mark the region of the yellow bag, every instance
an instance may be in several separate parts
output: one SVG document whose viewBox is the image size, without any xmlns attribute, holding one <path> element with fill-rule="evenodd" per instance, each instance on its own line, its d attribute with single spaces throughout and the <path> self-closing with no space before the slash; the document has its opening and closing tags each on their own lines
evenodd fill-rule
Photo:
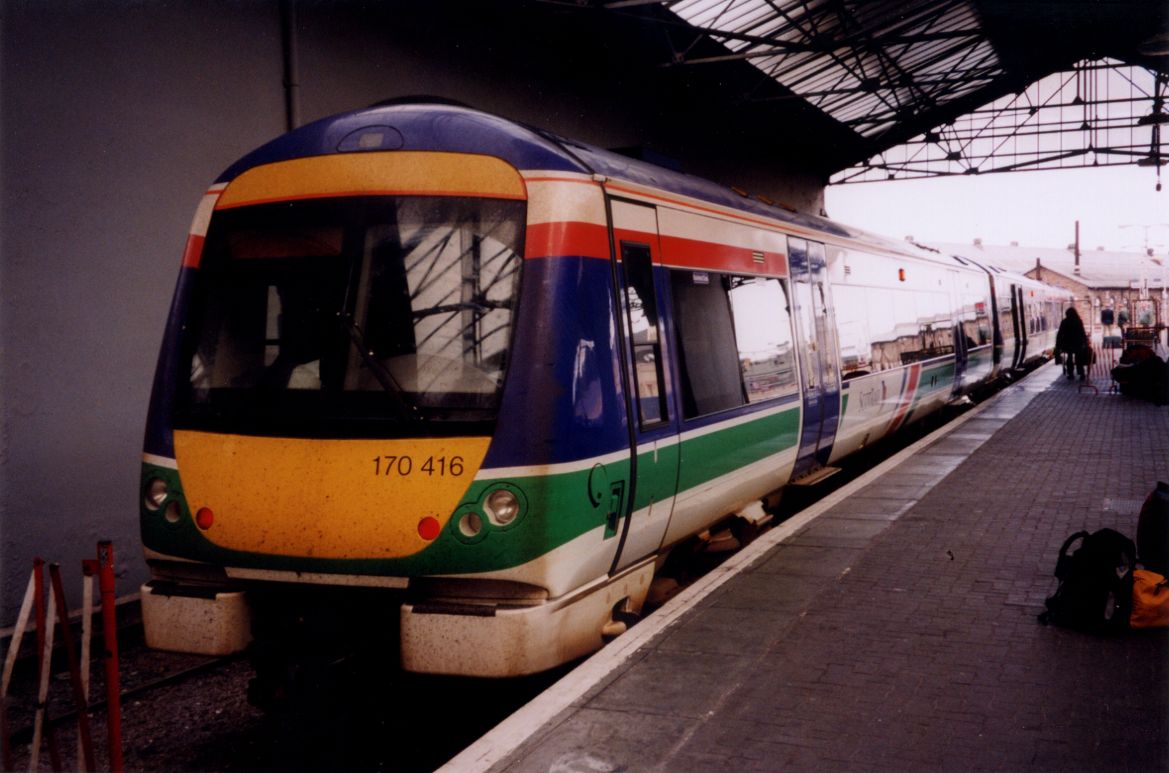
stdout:
<svg viewBox="0 0 1169 773">
<path fill-rule="evenodd" d="M 1138 569 L 1133 572 L 1133 606 L 1130 619 L 1130 627 L 1137 629 L 1169 627 L 1169 583 L 1163 575 L 1144 569 Z"/>
</svg>

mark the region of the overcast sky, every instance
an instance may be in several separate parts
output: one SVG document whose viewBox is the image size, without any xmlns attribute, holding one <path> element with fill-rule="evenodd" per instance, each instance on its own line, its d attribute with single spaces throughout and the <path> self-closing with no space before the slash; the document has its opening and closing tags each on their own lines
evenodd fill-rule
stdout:
<svg viewBox="0 0 1169 773">
<path fill-rule="evenodd" d="M 1162 257 L 1169 249 L 1169 168 L 1161 170 L 1165 189 L 1157 193 L 1155 169 L 1134 166 L 963 176 L 829 186 L 826 192 L 826 210 L 832 219 L 897 239 L 911 234 L 918 242 L 968 243 L 979 237 L 987 244 L 1006 245 L 1015 240 L 1022 246 L 1063 248 L 1074 241 L 1074 222 L 1081 221 L 1081 247 L 1141 251 L 1147 235 L 1149 245 Z"/>
</svg>

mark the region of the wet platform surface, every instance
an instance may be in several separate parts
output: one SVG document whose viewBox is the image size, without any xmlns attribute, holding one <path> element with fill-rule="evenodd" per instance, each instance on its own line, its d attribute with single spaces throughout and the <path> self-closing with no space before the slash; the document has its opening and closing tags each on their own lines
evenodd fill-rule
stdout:
<svg viewBox="0 0 1169 773">
<path fill-rule="evenodd" d="M 1075 530 L 1111 527 L 1134 538 L 1140 504 L 1158 480 L 1169 480 L 1169 409 L 1119 396 L 1082 391 L 1049 364 L 950 425 L 944 435 L 937 432 L 754 543 L 697 589 L 690 589 L 601 652 L 450 763 L 448 768 L 515 771 L 884 770 L 1011 769 L 1062 770 L 1169 770 L 1169 638 L 1162 631 L 1103 637 L 1038 624 L 1044 600 L 1056 587 L 1052 573 L 1062 540 Z"/>
</svg>

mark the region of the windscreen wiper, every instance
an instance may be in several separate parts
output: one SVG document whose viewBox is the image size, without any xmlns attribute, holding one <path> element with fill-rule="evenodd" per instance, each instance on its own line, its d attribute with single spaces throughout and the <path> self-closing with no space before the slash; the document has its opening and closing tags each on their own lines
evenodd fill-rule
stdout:
<svg viewBox="0 0 1169 773">
<path fill-rule="evenodd" d="M 362 332 L 349 312 L 338 312 L 337 318 L 345 329 L 351 343 L 357 351 L 363 362 L 371 371 L 391 400 L 402 417 L 412 420 L 417 420 L 421 418 L 417 407 L 404 398 L 404 391 L 387 367 L 368 349 Z"/>
<path fill-rule="evenodd" d="M 467 310 L 474 311 L 480 314 L 485 314 L 493 310 L 510 308 L 510 303 L 503 301 L 498 301 L 484 299 L 472 301 L 464 301 L 412 310 L 412 316 L 416 319 L 437 314 L 448 313 Z"/>
</svg>

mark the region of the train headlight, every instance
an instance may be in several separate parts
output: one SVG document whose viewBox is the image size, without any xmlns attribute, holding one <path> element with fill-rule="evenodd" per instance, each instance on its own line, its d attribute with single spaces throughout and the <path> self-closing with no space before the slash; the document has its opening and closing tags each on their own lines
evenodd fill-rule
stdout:
<svg viewBox="0 0 1169 773">
<path fill-rule="evenodd" d="M 467 512 L 459 519 L 457 524 L 460 533 L 467 538 L 473 538 L 478 536 L 482 530 L 483 526 L 482 518 L 475 512 Z"/>
<path fill-rule="evenodd" d="M 494 524 L 500 526 L 507 526 L 516 519 L 520 512 L 520 504 L 518 499 L 512 491 L 505 489 L 497 489 L 488 496 L 484 504 L 484 509 L 490 521 Z"/>
<path fill-rule="evenodd" d="M 159 478 L 153 478 L 148 481 L 144 498 L 144 506 L 152 512 L 158 511 L 163 505 L 169 492 L 168 487 L 165 481 Z"/>
</svg>

